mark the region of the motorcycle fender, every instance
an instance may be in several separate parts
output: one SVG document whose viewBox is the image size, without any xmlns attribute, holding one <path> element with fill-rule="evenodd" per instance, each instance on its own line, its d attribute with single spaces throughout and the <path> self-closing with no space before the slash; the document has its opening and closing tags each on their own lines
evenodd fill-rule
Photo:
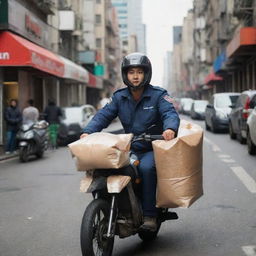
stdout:
<svg viewBox="0 0 256 256">
<path fill-rule="evenodd" d="M 85 176 L 80 182 L 80 192 L 86 193 L 91 184 L 93 180 L 91 176 Z"/>
<path fill-rule="evenodd" d="M 102 177 L 92 178 L 92 176 L 85 176 L 81 181 L 80 186 L 80 190 L 81 192 L 90 193 L 101 190 L 107 187 L 106 181 L 106 177 Z"/>
<path fill-rule="evenodd" d="M 107 177 L 107 188 L 109 193 L 120 193 L 127 185 L 130 182 L 131 178 L 130 176 L 117 175 L 114 175 Z"/>
<path fill-rule="evenodd" d="M 26 141 L 20 141 L 19 144 L 20 147 L 24 147 L 28 145 L 28 142 Z"/>
</svg>

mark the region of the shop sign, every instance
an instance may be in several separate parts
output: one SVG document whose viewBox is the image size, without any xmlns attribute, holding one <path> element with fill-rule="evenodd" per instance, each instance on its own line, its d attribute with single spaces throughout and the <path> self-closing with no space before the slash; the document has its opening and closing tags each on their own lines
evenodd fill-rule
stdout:
<svg viewBox="0 0 256 256">
<path fill-rule="evenodd" d="M 35 37 L 40 38 L 42 37 L 42 29 L 40 25 L 38 25 L 37 21 L 32 19 L 27 13 L 25 16 L 25 27 L 27 31 L 35 36 Z"/>
<path fill-rule="evenodd" d="M 54 29 L 52 28 L 47 24 L 40 19 L 34 14 L 19 3 L 18 1 L 14 0 L 9 0 L 8 3 L 8 20 L 9 28 L 14 31 L 20 34 L 26 38 L 46 48 L 51 48 L 50 32 Z M 57 33 L 57 28 L 56 31 Z"/>
<path fill-rule="evenodd" d="M 10 55 L 9 52 L 0 52 L 0 60 L 9 60 L 10 59 Z"/>
<path fill-rule="evenodd" d="M 62 65 L 58 65 L 57 63 L 46 57 L 42 56 L 41 56 L 35 52 L 32 52 L 31 57 L 31 61 L 35 66 L 36 68 L 40 68 L 41 70 L 45 70 L 47 73 L 50 69 L 51 70 L 55 73 L 59 74 L 63 74 L 64 73 L 64 69 Z"/>
</svg>

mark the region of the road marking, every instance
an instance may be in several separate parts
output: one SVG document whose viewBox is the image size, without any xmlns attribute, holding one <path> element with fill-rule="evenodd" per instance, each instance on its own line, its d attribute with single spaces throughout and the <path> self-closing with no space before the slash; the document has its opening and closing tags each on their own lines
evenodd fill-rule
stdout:
<svg viewBox="0 0 256 256">
<path fill-rule="evenodd" d="M 232 170 L 236 175 L 242 182 L 251 193 L 256 193 L 256 183 L 254 179 L 241 167 L 239 166 L 235 167 L 230 167 Z"/>
<path fill-rule="evenodd" d="M 249 246 L 242 246 L 242 249 L 247 256 L 256 256 L 256 246 L 255 245 L 251 245 Z"/>
<path fill-rule="evenodd" d="M 235 163 L 235 160 L 231 159 L 220 159 L 224 162 L 229 163 Z"/>
<path fill-rule="evenodd" d="M 221 154 L 217 156 L 220 158 L 231 158 L 231 156 L 229 155 L 228 155 Z"/>
<path fill-rule="evenodd" d="M 208 138 L 204 137 L 205 142 L 206 142 L 212 146 L 212 150 L 215 152 L 221 152 L 221 149 L 214 143 L 210 140 Z"/>
</svg>

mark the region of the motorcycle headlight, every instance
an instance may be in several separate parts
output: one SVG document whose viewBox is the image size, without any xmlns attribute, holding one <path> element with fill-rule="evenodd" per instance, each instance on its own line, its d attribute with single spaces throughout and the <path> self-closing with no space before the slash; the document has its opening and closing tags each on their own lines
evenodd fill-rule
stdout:
<svg viewBox="0 0 256 256">
<path fill-rule="evenodd" d="M 220 111 L 218 111 L 217 110 L 216 115 L 219 119 L 227 119 L 227 115 L 224 113 Z"/>
<path fill-rule="evenodd" d="M 33 131 L 29 131 L 25 133 L 24 136 L 25 139 L 29 139 L 33 138 Z"/>
</svg>

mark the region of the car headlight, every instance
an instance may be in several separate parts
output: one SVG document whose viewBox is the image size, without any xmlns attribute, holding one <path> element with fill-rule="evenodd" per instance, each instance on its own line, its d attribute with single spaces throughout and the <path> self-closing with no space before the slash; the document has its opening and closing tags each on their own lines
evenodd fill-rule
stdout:
<svg viewBox="0 0 256 256">
<path fill-rule="evenodd" d="M 217 110 L 216 115 L 219 119 L 227 119 L 227 115 L 224 113 L 220 111 L 218 111 Z"/>
</svg>

